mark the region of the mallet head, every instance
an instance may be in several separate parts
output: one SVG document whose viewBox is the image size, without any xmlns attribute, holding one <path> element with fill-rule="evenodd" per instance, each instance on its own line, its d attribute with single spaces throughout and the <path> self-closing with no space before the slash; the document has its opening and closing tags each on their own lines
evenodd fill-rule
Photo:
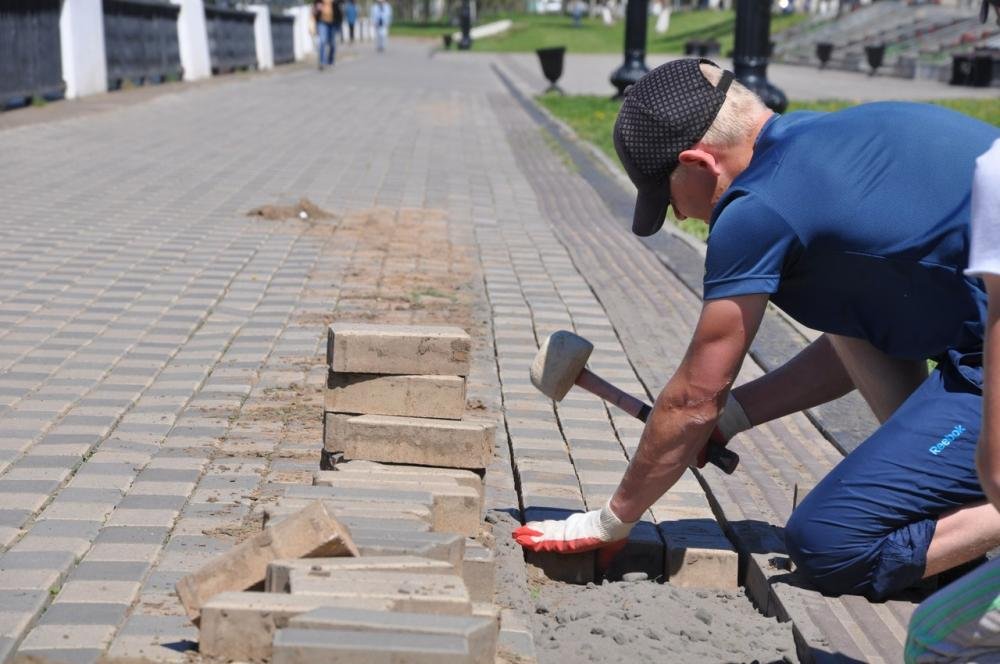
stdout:
<svg viewBox="0 0 1000 664">
<path fill-rule="evenodd" d="M 559 330 L 550 335 L 542 344 L 530 368 L 530 376 L 532 384 L 553 401 L 561 401 L 574 384 L 577 378 L 583 370 L 593 350 L 593 344 L 574 333 L 564 330 Z"/>
</svg>

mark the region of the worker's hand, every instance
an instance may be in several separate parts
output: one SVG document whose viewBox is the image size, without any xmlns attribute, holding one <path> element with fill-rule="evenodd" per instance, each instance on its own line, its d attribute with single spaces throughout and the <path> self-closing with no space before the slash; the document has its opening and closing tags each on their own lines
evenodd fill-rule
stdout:
<svg viewBox="0 0 1000 664">
<path fill-rule="evenodd" d="M 573 514 L 565 520 L 549 520 L 538 522 L 531 522 L 515 530 L 513 535 L 518 544 L 527 549 L 538 552 L 554 552 L 566 554 L 581 553 L 605 547 L 626 539 L 635 523 L 622 522 L 610 508 L 610 504 L 606 504 L 601 510 Z"/>
<path fill-rule="evenodd" d="M 717 422 L 717 426 L 712 431 L 706 444 L 699 453 L 696 463 L 697 468 L 701 468 L 706 465 L 708 448 L 713 443 L 725 447 L 732 438 L 738 433 L 750 429 L 752 425 L 739 402 L 731 392 L 727 396 L 727 402 Z"/>
<path fill-rule="evenodd" d="M 708 440 L 699 453 L 697 458 L 696 465 L 697 468 L 702 468 L 706 465 L 709 447 L 712 443 L 725 447 L 729 441 L 724 436 L 717 426 L 710 435 Z"/>
</svg>

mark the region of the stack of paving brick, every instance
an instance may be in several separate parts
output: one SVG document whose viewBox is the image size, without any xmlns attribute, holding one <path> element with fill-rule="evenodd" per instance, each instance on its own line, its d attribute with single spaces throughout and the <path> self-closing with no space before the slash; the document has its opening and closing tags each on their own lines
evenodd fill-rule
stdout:
<svg viewBox="0 0 1000 664">
<path fill-rule="evenodd" d="M 178 593 L 200 626 L 200 653 L 227 660 L 297 663 L 325 660 L 349 662 L 483 663 L 495 661 L 500 616 L 493 604 L 495 559 L 482 518 L 484 486 L 481 471 L 492 457 L 493 423 L 463 420 L 471 340 L 458 328 L 334 324 L 330 329 L 329 352 L 330 375 L 326 400 L 324 460 L 310 485 L 269 485 L 276 497 L 264 510 L 264 532 L 240 547 L 179 584 Z M 321 535 L 290 549 L 284 542 L 302 532 L 321 533 L 338 532 L 341 544 L 333 553 Z M 249 559 L 254 573 L 231 578 L 230 568 L 246 568 Z"/>
<path fill-rule="evenodd" d="M 471 339 L 462 329 L 453 327 L 412 326 L 336 323 L 329 327 L 327 358 L 330 370 L 326 395 L 323 468 L 329 469 L 340 458 L 477 470 L 486 468 L 493 454 L 495 424 L 485 421 L 464 419 L 466 383 L 471 358 Z"/>
<path fill-rule="evenodd" d="M 418 664 L 445 662 L 480 664 L 495 661 L 500 616 L 492 604 L 492 557 L 465 552 L 463 538 L 454 535 L 422 543 L 435 545 L 422 548 L 399 526 L 396 547 L 387 547 L 366 535 L 355 535 L 330 513 L 326 500 L 309 502 L 305 507 L 283 516 L 270 514 L 265 530 L 178 582 L 177 592 L 190 617 L 199 625 L 199 649 L 203 656 L 229 661 L 301 663 L 326 660 L 360 664 L 375 661 L 397 661 Z M 476 601 L 489 592 L 487 602 Z M 475 582 L 467 587 L 463 577 Z"/>
</svg>

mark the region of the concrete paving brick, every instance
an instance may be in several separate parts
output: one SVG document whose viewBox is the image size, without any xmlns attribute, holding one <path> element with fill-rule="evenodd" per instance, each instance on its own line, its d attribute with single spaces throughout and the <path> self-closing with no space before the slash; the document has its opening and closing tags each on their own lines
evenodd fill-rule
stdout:
<svg viewBox="0 0 1000 664">
<path fill-rule="evenodd" d="M 340 519 L 363 518 L 387 518 L 415 520 L 425 523 L 429 529 L 432 519 L 432 508 L 422 504 L 390 501 L 382 502 L 367 500 L 352 501 L 335 498 L 321 498 L 329 511 L 334 517 Z M 292 511 L 302 509 L 316 497 L 306 498 L 285 497 L 279 499 L 272 505 L 264 506 L 264 522 L 268 523 L 271 518 L 282 518 Z"/>
<path fill-rule="evenodd" d="M 470 664 L 474 661 L 463 639 L 451 636 L 402 633 L 373 633 L 348 630 L 308 630 L 286 629 L 277 631 L 273 644 L 273 664 L 302 664 L 323 660 L 351 662 L 376 661 L 405 661 L 411 664 Z"/>
<path fill-rule="evenodd" d="M 272 639 L 276 630 L 287 627 L 293 617 L 342 601 L 322 595 L 295 595 L 279 593 L 241 592 L 225 592 L 212 597 L 203 607 L 199 630 L 199 651 L 201 655 L 231 661 L 268 661 L 271 656 Z M 372 605 L 382 606 L 383 600 L 376 600 Z"/>
<path fill-rule="evenodd" d="M 368 488 L 378 491 L 411 490 L 421 490 L 431 494 L 433 502 L 433 514 L 432 527 L 435 532 L 454 533 L 474 537 L 479 532 L 482 519 L 482 505 L 479 491 L 446 478 L 433 482 L 425 480 L 406 481 L 392 477 L 384 479 L 380 477 L 373 478 L 365 477 L 356 478 L 347 473 L 336 471 L 318 471 L 314 477 L 314 484 L 318 486 L 327 486 L 337 489 Z"/>
<path fill-rule="evenodd" d="M 507 660 L 525 664 L 533 664 L 537 661 L 533 636 L 526 617 L 511 609 L 501 609 L 501 620 L 497 646 L 499 659 L 502 661 Z"/>
<path fill-rule="evenodd" d="M 381 603 L 387 610 L 450 615 L 471 615 L 472 604 L 463 580 L 458 575 L 415 575 L 408 572 L 338 570 L 333 573 L 324 570 L 302 569 L 292 569 L 289 573 L 289 592 L 293 595 L 317 595 L 364 604 Z"/>
<path fill-rule="evenodd" d="M 20 650 L 25 651 L 51 649 L 103 649 L 110 641 L 117 629 L 116 625 L 95 623 L 95 624 L 50 624 L 39 624 L 25 637 L 20 646 Z"/>
<path fill-rule="evenodd" d="M 22 656 L 28 661 L 50 662 L 62 664 L 93 664 L 102 660 L 104 653 L 104 648 L 43 648 L 31 649 L 22 647 L 18 652 L 17 662 Z"/>
<path fill-rule="evenodd" d="M 288 624 L 294 629 L 329 630 L 344 629 L 354 631 L 382 633 L 400 633 L 456 636 L 465 640 L 472 660 L 478 664 L 492 664 L 496 655 L 498 628 L 498 616 L 436 616 L 413 613 L 389 613 L 381 611 L 355 611 L 332 607 L 316 609 L 292 618 Z"/>
<path fill-rule="evenodd" d="M 124 603 L 109 603 L 57 601 L 50 605 L 38 622 L 40 626 L 59 625 L 111 625 L 116 626 L 122 623 L 129 605 Z"/>
<path fill-rule="evenodd" d="M 0 590 L 0 637 L 20 637 L 37 618 L 42 612 L 50 596 L 49 589 L 18 590 Z"/>
<path fill-rule="evenodd" d="M 111 562 L 99 561 L 85 561 L 73 569 L 69 577 L 70 581 L 130 581 L 134 582 L 141 581 L 149 570 L 149 564 L 144 562 L 115 561 Z"/>
<path fill-rule="evenodd" d="M 220 592 L 246 589 L 264 580 L 267 565 L 271 560 L 282 558 L 359 555 L 350 534 L 329 515 L 321 502 L 316 502 L 295 515 L 278 522 L 214 560 L 197 572 L 181 580 L 177 585 L 177 594 L 192 620 L 197 619 L 200 606 L 211 596 Z"/>
<path fill-rule="evenodd" d="M 179 514 L 178 510 L 168 509 L 164 510 L 142 509 L 115 509 L 111 514 L 107 522 L 109 526 L 133 527 L 171 527 Z"/>
<path fill-rule="evenodd" d="M 468 375 L 471 339 L 463 329 L 452 327 L 417 326 L 393 326 L 352 323 L 334 323 L 328 329 L 327 362 L 332 371 L 357 373 L 400 374 Z"/>
<path fill-rule="evenodd" d="M 336 465 L 335 472 L 352 473 L 368 476 L 375 476 L 424 479 L 434 481 L 447 478 L 456 482 L 461 485 L 471 487 L 482 493 L 483 485 L 483 478 L 477 473 L 470 470 L 409 465 L 389 464 L 383 464 L 365 461 L 345 461 Z"/>
<path fill-rule="evenodd" d="M 660 523 L 658 527 L 666 543 L 666 554 L 667 576 L 671 584 L 694 588 L 732 589 L 738 586 L 739 564 L 738 555 L 727 538 L 718 529 L 718 524 L 712 519 L 685 519 Z"/>
<path fill-rule="evenodd" d="M 324 558 L 276 560 L 269 563 L 264 589 L 268 592 L 289 592 L 289 577 L 292 570 L 311 570 L 327 573 L 333 578 L 342 571 L 380 571 L 403 572 L 414 575 L 429 574 L 446 574 L 455 575 L 459 573 L 453 565 L 445 561 L 415 556 L 362 556 L 358 558 Z"/>
<path fill-rule="evenodd" d="M 460 535 L 444 533 L 422 533 L 418 532 L 402 533 L 386 531 L 355 529 L 352 534 L 361 556 L 415 556 L 444 561 L 456 568 L 460 568 L 465 548 L 465 539 Z"/>
<path fill-rule="evenodd" d="M 494 552 L 474 540 L 467 540 L 462 563 L 461 574 L 473 602 L 492 603 L 494 599 L 496 571 L 496 558 Z"/>
<path fill-rule="evenodd" d="M 332 412 L 451 419 L 458 420 L 464 416 L 466 402 L 466 390 L 465 379 L 459 376 L 397 375 L 339 373 L 331 371 L 328 376 L 324 400 L 326 411 Z"/>
<path fill-rule="evenodd" d="M 90 603 L 106 603 L 130 605 L 138 596 L 141 585 L 138 581 L 68 581 L 62 585 L 55 602 Z"/>
<path fill-rule="evenodd" d="M 343 452 L 347 458 L 373 461 L 473 469 L 484 469 L 492 458 L 495 432 L 495 423 L 470 420 L 457 421 L 370 415 L 352 416 L 327 413 L 325 418 L 324 447 L 328 452 Z"/>
</svg>

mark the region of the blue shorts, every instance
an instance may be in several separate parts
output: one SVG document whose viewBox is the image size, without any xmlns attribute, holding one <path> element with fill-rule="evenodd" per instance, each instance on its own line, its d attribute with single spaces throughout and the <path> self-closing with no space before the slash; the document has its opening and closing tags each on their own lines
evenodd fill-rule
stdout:
<svg viewBox="0 0 1000 664">
<path fill-rule="evenodd" d="M 832 594 L 859 594 L 879 601 L 918 582 L 924 576 L 926 553 L 940 515 L 955 508 L 986 500 L 976 473 L 975 450 L 980 431 L 982 407 L 982 354 L 950 352 L 933 373 L 872 436 L 846 457 L 806 497 L 791 516 L 784 532 L 789 556 L 820 590 Z"/>
</svg>

